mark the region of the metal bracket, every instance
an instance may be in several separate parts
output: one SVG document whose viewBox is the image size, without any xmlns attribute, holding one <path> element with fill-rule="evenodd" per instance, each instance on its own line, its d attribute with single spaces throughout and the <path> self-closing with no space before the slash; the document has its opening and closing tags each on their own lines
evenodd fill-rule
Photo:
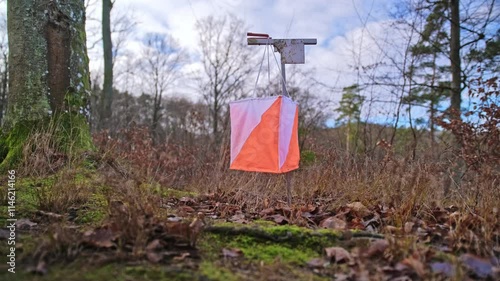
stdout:
<svg viewBox="0 0 500 281">
<path fill-rule="evenodd" d="M 248 45 L 273 45 L 276 51 L 281 54 L 281 63 L 286 64 L 305 64 L 305 58 L 304 45 L 317 45 L 317 39 L 274 39 L 270 38 L 248 38 L 247 41 Z"/>
</svg>

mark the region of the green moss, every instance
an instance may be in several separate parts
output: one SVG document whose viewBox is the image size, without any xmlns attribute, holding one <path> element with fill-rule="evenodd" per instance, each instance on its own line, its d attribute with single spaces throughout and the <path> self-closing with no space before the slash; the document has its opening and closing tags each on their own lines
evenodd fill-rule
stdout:
<svg viewBox="0 0 500 281">
<path fill-rule="evenodd" d="M 271 225 L 261 221 L 256 224 L 248 225 L 243 225 L 224 222 L 215 224 L 214 227 L 220 230 L 220 232 L 205 234 L 200 243 L 200 247 L 204 256 L 209 259 L 216 259 L 223 248 L 237 248 L 241 250 L 246 258 L 250 260 L 261 261 L 267 263 L 271 263 L 276 260 L 280 260 L 284 262 L 298 265 L 302 265 L 311 259 L 322 255 L 325 247 L 333 246 L 342 238 L 340 233 L 334 231 L 328 230 L 317 231 L 301 227 L 290 225 Z"/>
<path fill-rule="evenodd" d="M 22 158 L 23 148 L 26 141 L 33 130 L 33 128 L 37 128 L 39 126 L 39 122 L 30 121 L 26 121 L 21 123 L 17 123 L 7 134 L 0 135 L 0 172 L 15 168 L 16 166 Z"/>
<path fill-rule="evenodd" d="M 199 271 L 200 275 L 206 280 L 219 281 L 217 280 L 224 281 L 234 281 L 239 280 L 238 276 L 234 274 L 229 270 L 223 267 L 218 266 L 215 264 L 210 262 L 204 261 L 200 264 Z"/>
<path fill-rule="evenodd" d="M 78 211 L 77 216 L 76 222 L 82 224 L 98 224 L 106 217 L 108 205 L 108 201 L 104 194 L 98 192 L 92 194 L 84 208 Z"/>
<path fill-rule="evenodd" d="M 102 266 L 89 266 L 87 260 L 84 260 L 65 265 L 56 265 L 48 267 L 48 274 L 43 276 L 28 273 L 23 269 L 16 270 L 16 274 L 9 273 L 5 270 L 0 271 L 0 280 L 6 280 L 19 281 L 23 280 L 46 281 L 106 281 L 110 280 L 121 281 L 135 280 L 152 281 L 186 281 L 197 280 L 195 273 L 187 271 L 170 268 L 160 265 L 149 264 L 134 266 L 129 266 L 122 264 L 109 264 Z"/>
</svg>

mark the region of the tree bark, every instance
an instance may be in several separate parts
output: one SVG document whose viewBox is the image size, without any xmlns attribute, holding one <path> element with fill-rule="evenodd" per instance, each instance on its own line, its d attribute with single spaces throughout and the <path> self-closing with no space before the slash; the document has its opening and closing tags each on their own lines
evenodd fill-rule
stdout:
<svg viewBox="0 0 500 281">
<path fill-rule="evenodd" d="M 105 128 L 109 128 L 109 122 L 112 115 L 113 89 L 113 59 L 112 48 L 113 48 L 111 36 L 110 17 L 110 13 L 112 8 L 112 4 L 111 0 L 103 0 L 102 13 L 102 30 L 103 42 L 104 64 L 104 79 L 100 115 L 100 121 L 99 126 L 101 129 Z"/>
<path fill-rule="evenodd" d="M 450 33 L 450 57 L 452 77 L 451 90 L 451 103 L 450 108 L 456 111 L 455 113 L 457 114 L 456 118 L 460 118 L 461 94 L 461 70 L 460 47 L 460 25 L 459 4 L 459 0 L 450 0 L 451 23 L 450 24 L 451 28 Z"/>
<path fill-rule="evenodd" d="M 75 153 L 79 148 L 88 149 L 92 147 L 91 139 L 88 125 L 90 82 L 86 44 L 84 0 L 54 0 L 50 1 L 34 0 L 11 0 L 7 2 L 8 16 L 9 58 L 9 82 L 8 105 L 3 130 L 4 134 L 0 138 L 0 168 L 5 168 L 20 157 L 24 143 L 34 129 L 41 130 L 50 124 L 61 129 L 56 131 L 62 135 L 53 137 L 63 141 L 59 143 L 61 149 L 66 150 L 69 146 Z"/>
</svg>

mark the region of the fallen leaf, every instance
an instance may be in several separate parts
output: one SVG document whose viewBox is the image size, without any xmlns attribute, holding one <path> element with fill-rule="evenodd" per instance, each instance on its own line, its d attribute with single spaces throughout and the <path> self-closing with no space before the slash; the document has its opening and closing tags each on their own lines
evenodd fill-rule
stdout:
<svg viewBox="0 0 500 281">
<path fill-rule="evenodd" d="M 155 239 L 149 243 L 146 247 L 146 251 L 154 251 L 162 247 L 160 240 L 159 239 Z"/>
<path fill-rule="evenodd" d="M 28 219 L 23 218 L 16 221 L 15 224 L 17 229 L 28 230 L 37 226 L 37 223 L 33 222 Z"/>
<path fill-rule="evenodd" d="M 167 221 L 172 222 L 179 222 L 183 220 L 183 218 L 176 216 L 171 216 L 173 217 L 169 217 L 168 216 Z"/>
<path fill-rule="evenodd" d="M 186 252 L 183 253 L 179 256 L 174 257 L 173 260 L 176 261 L 182 261 L 186 259 L 186 258 L 190 256 L 190 253 Z"/>
<path fill-rule="evenodd" d="M 414 222 L 406 222 L 404 226 L 404 232 L 407 234 L 411 233 L 415 224 Z"/>
<path fill-rule="evenodd" d="M 115 240 L 116 239 L 118 235 L 108 228 L 96 228 L 98 229 L 90 230 L 86 231 L 83 236 L 83 241 L 87 243 L 92 246 L 100 248 L 109 248 L 114 246 L 113 240 Z"/>
<path fill-rule="evenodd" d="M 243 254 L 242 250 L 235 248 L 228 249 L 223 247 L 222 252 L 223 257 L 228 258 L 236 258 L 242 256 Z"/>
<path fill-rule="evenodd" d="M 347 223 L 343 220 L 335 217 L 329 217 L 320 222 L 319 226 L 323 228 L 334 229 L 338 230 L 342 230 L 346 228 Z"/>
<path fill-rule="evenodd" d="M 32 267 L 29 269 L 27 270 L 31 273 L 43 275 L 45 275 L 49 272 L 48 271 L 47 265 L 45 261 L 42 260 L 37 263 L 36 267 Z"/>
<path fill-rule="evenodd" d="M 307 262 L 307 265 L 311 268 L 322 268 L 328 265 L 328 261 L 322 258 L 314 258 Z"/>
<path fill-rule="evenodd" d="M 240 210 L 240 212 L 234 215 L 230 218 L 229 217 L 229 221 L 237 223 L 247 224 L 248 222 L 249 221 L 245 219 L 245 214 L 243 214 Z"/>
<path fill-rule="evenodd" d="M 261 211 L 259 214 L 261 217 L 267 216 L 272 214 L 275 213 L 275 209 L 271 207 L 272 208 L 267 208 Z"/>
<path fill-rule="evenodd" d="M 179 197 L 179 202 L 184 203 L 186 205 L 192 205 L 196 203 L 196 202 L 193 198 L 187 197 L 181 197 L 180 199 Z"/>
<path fill-rule="evenodd" d="M 47 212 L 39 210 L 38 209 L 37 214 L 48 217 L 50 219 L 56 220 L 60 220 L 63 219 L 63 215 L 58 214 L 51 212 Z"/>
<path fill-rule="evenodd" d="M 288 220 L 282 215 L 277 214 L 275 215 L 270 216 L 267 218 L 270 218 L 276 223 L 280 225 L 285 224 L 289 223 L 288 222 Z"/>
<path fill-rule="evenodd" d="M 146 255 L 147 259 L 151 262 L 153 263 L 157 263 L 161 261 L 163 259 L 163 255 L 162 253 L 154 252 L 147 252 Z"/>
<path fill-rule="evenodd" d="M 193 220 L 189 226 L 189 231 L 190 231 L 189 235 L 190 239 L 190 245 L 195 248 L 196 242 L 197 240 L 199 235 L 204 228 L 206 224 L 204 220 L 205 216 L 205 214 L 201 212 L 198 212 L 197 217 Z"/>
<path fill-rule="evenodd" d="M 420 261 L 419 260 L 412 257 L 408 257 L 410 258 L 406 258 L 401 262 L 411 268 L 412 268 L 419 277 L 423 277 L 425 275 L 425 271 L 424 264 Z"/>
<path fill-rule="evenodd" d="M 430 264 L 431 269 L 433 273 L 442 274 L 446 275 L 448 277 L 453 277 L 454 275 L 455 269 L 453 265 L 447 262 L 434 262 Z"/>
<path fill-rule="evenodd" d="M 181 206 L 180 205 L 178 209 L 180 214 L 183 213 L 191 213 L 195 211 L 192 207 L 185 205 Z"/>
<path fill-rule="evenodd" d="M 352 211 L 356 216 L 360 217 L 364 217 L 370 215 L 371 213 L 371 211 L 365 206 L 360 202 L 354 202 L 346 205 L 347 207 L 351 209 L 351 213 Z"/>
<path fill-rule="evenodd" d="M 364 256 L 370 258 L 377 255 L 383 254 L 385 250 L 389 247 L 389 243 L 387 240 L 383 239 L 379 240 L 377 240 L 371 244 L 367 251 L 365 252 Z"/>
<path fill-rule="evenodd" d="M 472 272 L 476 275 L 481 278 L 485 278 L 489 276 L 493 276 L 493 267 L 489 260 L 470 254 L 461 254 L 460 259 L 465 266 Z"/>
<path fill-rule="evenodd" d="M 389 225 L 385 226 L 384 229 L 388 232 L 392 234 L 395 234 L 401 232 L 401 228 Z"/>
<path fill-rule="evenodd" d="M 10 236 L 10 231 L 4 229 L 0 229 L 0 239 L 8 239 Z"/>
<path fill-rule="evenodd" d="M 343 262 L 347 262 L 351 260 L 352 260 L 351 254 L 348 251 L 341 247 L 328 247 L 330 248 L 325 248 L 325 251 L 328 258 L 333 259 L 336 263 Z"/>
</svg>

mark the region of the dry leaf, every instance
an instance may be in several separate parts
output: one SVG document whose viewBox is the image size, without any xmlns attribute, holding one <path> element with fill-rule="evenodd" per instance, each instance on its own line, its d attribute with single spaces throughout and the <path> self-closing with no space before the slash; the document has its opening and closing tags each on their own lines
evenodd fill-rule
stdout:
<svg viewBox="0 0 500 281">
<path fill-rule="evenodd" d="M 328 265 L 328 261 L 322 258 L 314 258 L 307 262 L 307 265 L 311 268 L 322 268 Z"/>
<path fill-rule="evenodd" d="M 404 232 L 407 234 L 411 233 L 415 224 L 414 222 L 406 222 L 404 226 Z"/>
<path fill-rule="evenodd" d="M 180 202 L 186 205 L 192 205 L 196 203 L 196 202 L 193 198 L 187 197 L 181 197 L 180 199 L 179 197 L 179 202 Z"/>
<path fill-rule="evenodd" d="M 329 217 L 320 222 L 319 226 L 323 228 L 341 230 L 345 229 L 347 224 L 346 223 L 344 220 L 334 217 Z"/>
<path fill-rule="evenodd" d="M 111 229 L 107 228 L 98 228 L 94 230 L 90 230 L 85 232 L 82 240 L 92 246 L 100 248 L 109 248 L 114 246 L 113 240 L 117 239 L 117 234 L 112 231 Z"/>
<path fill-rule="evenodd" d="M 38 215 L 49 217 L 47 218 L 55 220 L 59 220 L 63 219 L 63 215 L 58 214 L 51 212 L 47 212 L 39 210 L 37 212 Z"/>
<path fill-rule="evenodd" d="M 389 243 L 387 240 L 383 239 L 381 240 L 377 240 L 371 244 L 364 256 L 370 258 L 377 255 L 383 254 L 385 250 L 389 247 Z"/>
<path fill-rule="evenodd" d="M 186 258 L 190 256 L 190 253 L 186 252 L 183 253 L 179 256 L 174 257 L 173 260 L 176 261 L 182 261 L 186 259 Z"/>
<path fill-rule="evenodd" d="M 31 221 L 28 219 L 23 218 L 16 221 L 15 224 L 17 229 L 28 230 L 37 226 L 37 223 L 35 223 Z"/>
<path fill-rule="evenodd" d="M 288 221 L 284 216 L 277 214 L 276 215 L 270 216 L 268 217 L 270 218 L 277 224 L 283 225 L 281 224 L 287 224 L 288 222 Z"/>
<path fill-rule="evenodd" d="M 363 217 L 367 216 L 371 214 L 371 211 L 360 202 L 354 202 L 346 205 L 346 206 L 352 210 L 350 211 L 354 213 L 359 217 Z"/>
<path fill-rule="evenodd" d="M 464 254 L 460 256 L 460 259 L 465 266 L 472 272 L 476 275 L 481 278 L 485 278 L 489 276 L 493 276 L 493 267 L 489 260 L 476 256 L 472 254 Z"/>
<path fill-rule="evenodd" d="M 328 247 L 330 248 L 325 248 L 325 251 L 328 258 L 333 259 L 336 263 L 343 262 L 347 262 L 352 260 L 351 254 L 348 251 L 341 247 Z"/>
<path fill-rule="evenodd" d="M 424 264 L 420 261 L 412 257 L 410 257 L 403 260 L 402 263 L 408 266 L 414 270 L 417 274 L 419 277 L 423 277 L 425 275 L 425 271 Z"/>
<path fill-rule="evenodd" d="M 267 216 L 272 214 L 275 213 L 275 209 L 271 207 L 272 208 L 267 208 L 261 211 L 259 214 L 261 217 Z"/>
<path fill-rule="evenodd" d="M 230 218 L 229 217 L 229 221 L 237 223 L 245 224 L 249 223 L 248 220 L 245 219 L 245 214 L 243 214 L 240 210 L 238 213 L 234 215 Z"/>
<path fill-rule="evenodd" d="M 453 265 L 447 262 L 434 262 L 430 264 L 430 268 L 431 267 L 433 273 L 443 274 L 447 276 L 448 277 L 453 277 L 454 275 L 455 269 Z"/>
<path fill-rule="evenodd" d="M 199 235 L 204 228 L 206 224 L 204 220 L 205 214 L 201 212 L 199 212 L 196 217 L 189 226 L 190 234 L 189 232 L 190 241 L 190 245 L 194 247 L 196 244 L 197 239 Z"/>
<path fill-rule="evenodd" d="M 223 257 L 230 258 L 236 258 L 242 256 L 243 254 L 242 250 L 235 248 L 228 249 L 223 247 L 222 252 Z"/>
<path fill-rule="evenodd" d="M 153 263 L 157 263 L 161 261 L 163 259 L 163 255 L 162 253 L 152 252 L 147 252 L 146 255 L 147 259 L 151 262 Z"/>
<path fill-rule="evenodd" d="M 161 243 L 159 239 L 155 239 L 149 243 L 146 247 L 146 251 L 154 251 L 162 247 Z"/>
</svg>

